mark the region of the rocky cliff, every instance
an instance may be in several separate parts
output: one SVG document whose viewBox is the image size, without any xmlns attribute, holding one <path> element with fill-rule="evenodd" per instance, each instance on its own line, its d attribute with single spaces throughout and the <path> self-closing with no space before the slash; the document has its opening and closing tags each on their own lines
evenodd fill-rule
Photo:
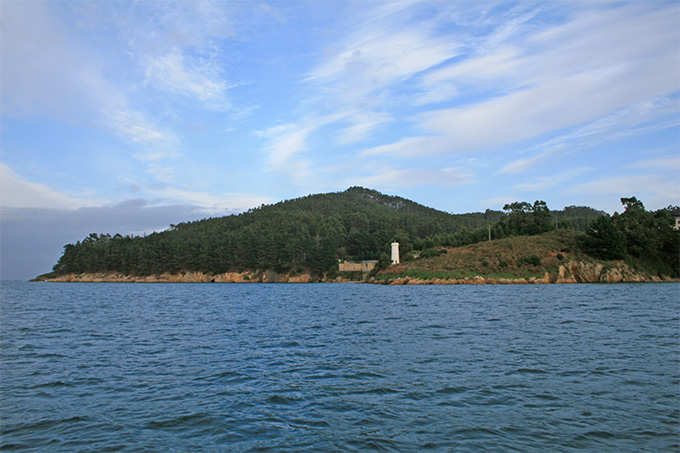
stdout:
<svg viewBox="0 0 680 453">
<path fill-rule="evenodd" d="M 616 283 L 673 281 L 673 279 L 633 271 L 623 262 L 605 264 L 589 262 L 572 261 L 559 266 L 558 272 L 546 272 L 543 276 L 527 278 L 497 278 L 480 275 L 462 278 L 430 278 L 426 279 L 407 277 L 398 277 L 380 280 L 370 279 L 364 282 L 401 285 L 440 284 L 539 284 L 562 283 Z M 219 274 L 208 274 L 197 272 L 191 272 L 176 274 L 165 274 L 146 276 L 138 276 L 113 273 L 97 273 L 67 274 L 54 277 L 37 278 L 38 281 L 62 282 L 97 282 L 172 283 L 306 283 L 318 281 L 323 282 L 344 282 L 351 281 L 340 277 L 336 279 L 315 279 L 309 274 L 279 274 L 273 271 L 259 272 L 230 272 Z"/>
<path fill-rule="evenodd" d="M 97 273 L 65 274 L 54 277 L 38 278 L 34 280 L 38 281 L 61 282 L 98 282 L 143 283 L 307 283 L 315 281 L 310 274 L 299 274 L 293 275 L 281 274 L 271 271 L 265 272 L 230 272 L 219 274 L 209 274 L 198 272 L 191 272 L 175 274 L 164 273 L 159 275 L 139 276 L 114 273 Z"/>
<path fill-rule="evenodd" d="M 376 281 L 376 283 L 401 285 L 406 284 L 414 285 L 425 284 L 547 284 L 556 283 L 560 284 L 579 283 L 622 283 L 678 281 L 668 277 L 661 277 L 633 271 L 625 263 L 605 264 L 589 262 L 581 262 L 573 261 L 559 266 L 558 271 L 553 273 L 547 272 L 543 276 L 527 278 L 504 278 L 486 277 L 481 275 L 462 278 L 433 278 L 425 279 L 405 277 Z"/>
</svg>

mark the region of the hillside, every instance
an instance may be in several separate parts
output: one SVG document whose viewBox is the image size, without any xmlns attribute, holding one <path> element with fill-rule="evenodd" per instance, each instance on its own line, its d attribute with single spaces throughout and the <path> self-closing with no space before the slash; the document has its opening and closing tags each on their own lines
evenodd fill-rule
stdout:
<svg viewBox="0 0 680 453">
<path fill-rule="evenodd" d="M 123 279 L 143 279 L 153 281 L 157 275 L 176 276 L 194 275 L 200 281 L 224 280 L 289 281 L 296 276 L 307 275 L 303 280 L 321 281 L 349 277 L 338 273 L 338 260 L 380 260 L 379 268 L 389 265 L 389 243 L 399 241 L 403 260 L 421 256 L 413 266 L 425 266 L 421 271 L 445 272 L 457 270 L 449 263 L 434 261 L 430 270 L 425 257 L 439 255 L 441 251 L 497 239 L 532 236 L 554 230 L 570 229 L 573 245 L 560 244 L 558 250 L 567 247 L 577 251 L 581 243 L 575 239 L 596 220 L 609 218 L 590 208 L 570 206 L 561 211 L 550 211 L 544 202 L 514 202 L 503 207 L 504 212 L 488 210 L 483 213 L 455 215 L 433 209 L 406 199 L 359 187 L 353 187 L 343 192 L 312 195 L 252 209 L 242 214 L 171 225 L 167 231 L 140 237 L 93 233 L 82 241 L 64 246 L 64 252 L 52 272 L 40 278 L 80 275 L 118 276 Z M 487 257 L 481 244 L 478 252 L 488 265 L 478 271 L 501 273 L 514 271 L 512 259 Z M 607 249 L 610 237 L 595 238 L 595 242 L 589 243 L 591 256 Z M 667 259 L 665 255 L 653 253 L 655 245 L 640 244 L 645 255 L 656 256 L 652 268 Z M 671 228 L 667 218 L 662 216 L 657 221 L 666 229 Z M 664 241 L 671 243 L 673 238 L 664 232 Z M 623 259 L 623 255 L 603 258 Z M 166 277 L 181 281 L 184 277 Z M 651 229 L 659 227 L 653 220 Z M 414 270 L 405 266 L 405 273 Z M 633 218 L 620 216 L 628 222 Z"/>
<path fill-rule="evenodd" d="M 472 283 L 561 283 L 661 281 L 671 279 L 668 275 L 660 275 L 635 260 L 601 260 L 585 254 L 580 247 L 583 234 L 574 230 L 556 230 L 534 236 L 517 236 L 460 247 L 441 249 L 442 253 L 437 256 L 418 259 L 392 266 L 380 271 L 372 278 L 376 283 L 413 284 L 436 283 L 443 284 Z"/>
<path fill-rule="evenodd" d="M 65 246 L 64 254 L 54 268 L 56 274 L 87 272 L 119 272 L 124 274 L 145 275 L 196 271 L 220 273 L 229 271 L 262 270 L 305 272 L 321 275 L 334 271 L 338 259 L 377 259 L 393 239 L 399 240 L 406 244 L 445 234 L 477 228 L 497 221 L 504 215 L 499 211 L 466 215 L 453 215 L 426 207 L 402 198 L 384 195 L 372 190 L 354 187 L 344 192 L 314 195 L 255 208 L 241 214 L 173 225 L 166 231 L 141 237 L 93 233 L 82 241 Z"/>
</svg>

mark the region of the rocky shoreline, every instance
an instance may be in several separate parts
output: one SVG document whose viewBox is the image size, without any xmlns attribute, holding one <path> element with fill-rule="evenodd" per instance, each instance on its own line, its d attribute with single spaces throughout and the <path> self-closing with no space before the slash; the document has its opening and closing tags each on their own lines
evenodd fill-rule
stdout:
<svg viewBox="0 0 680 453">
<path fill-rule="evenodd" d="M 475 276 L 456 279 L 442 279 L 438 278 L 424 279 L 408 277 L 398 277 L 394 279 L 388 279 L 381 283 L 388 284 L 408 284 L 412 285 L 435 284 L 559 284 L 590 283 L 629 283 L 678 281 L 678 279 L 640 273 L 631 269 L 624 263 L 618 263 L 614 266 L 599 263 L 574 261 L 559 266 L 557 272 L 545 272 L 544 276 L 525 278 L 500 278 L 480 276 Z"/>
<path fill-rule="evenodd" d="M 462 278 L 432 278 L 424 279 L 395 275 L 391 279 L 389 269 L 381 272 L 378 278 L 370 278 L 360 282 L 367 283 L 398 285 L 426 285 L 487 284 L 562 284 L 585 283 L 625 283 L 679 281 L 671 278 L 645 274 L 632 270 L 624 263 L 617 263 L 616 265 L 574 261 L 559 266 L 557 272 L 545 272 L 544 276 L 527 278 L 499 278 L 480 275 Z M 175 274 L 164 274 L 145 276 L 137 276 L 118 273 L 95 273 L 67 274 L 56 276 L 41 276 L 31 281 L 65 282 L 94 282 L 147 283 L 300 283 L 323 282 L 356 282 L 358 281 L 340 277 L 330 279 L 325 277 L 318 279 L 307 273 L 295 274 L 279 274 L 273 271 L 246 272 L 229 272 L 218 274 L 208 274 L 200 272 L 190 272 Z"/>
<path fill-rule="evenodd" d="M 63 282 L 86 282 L 141 283 L 275 283 L 308 283 L 314 281 L 310 274 L 284 275 L 271 272 L 228 272 L 220 274 L 208 274 L 200 272 L 188 272 L 175 274 L 164 273 L 156 275 L 140 276 L 117 273 L 74 273 L 45 278 L 38 278 L 34 281 Z"/>
</svg>

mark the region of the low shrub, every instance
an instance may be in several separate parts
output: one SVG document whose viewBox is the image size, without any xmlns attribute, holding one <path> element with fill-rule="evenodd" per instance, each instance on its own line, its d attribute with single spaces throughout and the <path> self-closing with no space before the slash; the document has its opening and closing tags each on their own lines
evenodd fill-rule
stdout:
<svg viewBox="0 0 680 453">
<path fill-rule="evenodd" d="M 521 265 L 541 266 L 541 261 L 540 257 L 534 254 L 533 254 L 528 257 L 523 257 L 518 260 L 518 264 Z"/>
</svg>

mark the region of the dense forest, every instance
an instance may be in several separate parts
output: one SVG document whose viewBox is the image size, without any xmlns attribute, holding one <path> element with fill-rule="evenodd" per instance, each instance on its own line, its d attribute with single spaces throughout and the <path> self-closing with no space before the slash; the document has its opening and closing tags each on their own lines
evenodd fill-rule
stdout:
<svg viewBox="0 0 680 453">
<path fill-rule="evenodd" d="M 675 222 L 673 215 L 680 215 L 680 208 L 673 206 L 653 212 L 647 211 L 642 202 L 633 197 L 620 199 L 625 209 L 622 214 L 616 213 L 612 216 L 602 216 L 597 218 L 588 228 L 582 240 L 582 247 L 584 251 L 594 257 L 606 260 L 632 260 L 650 270 L 674 277 L 680 277 L 680 231 L 674 229 Z"/>
<path fill-rule="evenodd" d="M 600 233 L 602 221 L 608 229 L 611 223 L 625 235 L 635 231 L 623 250 L 616 249 L 616 257 L 643 254 L 651 245 L 638 238 L 636 228 L 627 213 L 611 218 L 604 213 L 587 207 L 570 206 L 561 211 L 551 211 L 544 202 L 516 202 L 504 206 L 503 210 L 455 215 L 429 208 L 400 197 L 385 195 L 370 189 L 353 187 L 343 192 L 314 195 L 255 208 L 241 214 L 170 225 L 169 230 L 140 237 L 93 233 L 75 244 L 66 245 L 62 256 L 54 267 L 54 274 L 94 272 L 117 272 L 125 274 L 146 275 L 195 271 L 210 273 L 269 269 L 279 272 L 307 272 L 317 275 L 334 275 L 337 271 L 337 260 L 387 259 L 390 242 L 399 241 L 403 257 L 409 259 L 417 249 L 426 255 L 441 247 L 452 247 L 516 235 L 533 235 L 559 228 L 573 228 L 588 233 L 592 240 L 583 246 L 595 254 L 600 253 L 597 240 L 608 241 L 609 237 Z M 648 217 L 655 219 L 652 223 L 663 230 L 659 235 L 667 234 L 665 224 L 671 230 L 671 217 L 663 213 L 647 213 L 636 205 Z M 644 229 L 652 226 L 647 220 L 641 221 Z M 672 243 L 673 239 L 663 237 L 664 244 Z M 665 255 L 660 252 L 654 255 L 663 260 Z"/>
</svg>

